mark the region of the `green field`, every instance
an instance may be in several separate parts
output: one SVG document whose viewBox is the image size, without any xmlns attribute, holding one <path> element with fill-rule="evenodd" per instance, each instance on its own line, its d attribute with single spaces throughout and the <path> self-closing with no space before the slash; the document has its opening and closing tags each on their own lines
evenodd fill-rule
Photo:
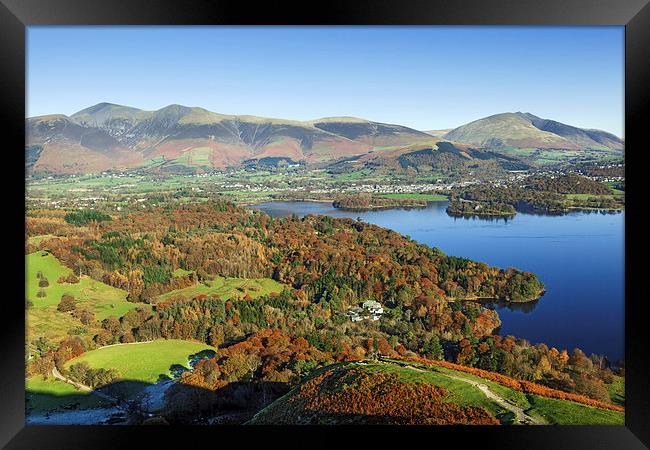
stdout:
<svg viewBox="0 0 650 450">
<path fill-rule="evenodd" d="M 179 268 L 175 270 L 174 269 L 173 276 L 176 277 L 177 277 L 189 275 L 194 272 L 192 271 Z"/>
<path fill-rule="evenodd" d="M 624 209 L 624 202 L 625 200 L 624 193 L 620 194 L 614 192 L 611 194 L 600 195 L 588 194 L 565 194 L 565 199 L 564 201 L 565 205 L 571 206 L 577 203 L 578 206 L 584 209 L 611 209 L 620 210 Z M 590 201 L 597 201 L 604 205 L 608 205 L 608 207 L 598 208 L 589 208 Z"/>
<path fill-rule="evenodd" d="M 539 150 L 535 148 L 522 148 L 510 147 L 506 147 L 499 150 L 500 153 L 517 156 L 528 157 L 532 155 Z"/>
<path fill-rule="evenodd" d="M 383 197 L 395 199 L 423 199 L 429 201 L 445 201 L 449 199 L 448 196 L 439 194 L 433 194 L 411 193 L 389 193 L 387 194 L 379 194 L 380 197 Z"/>
<path fill-rule="evenodd" d="M 558 160 L 569 159 L 581 156 L 582 152 L 578 151 L 568 150 L 552 150 L 540 149 L 538 153 L 539 157 L 544 159 L 553 160 Z"/>
<path fill-rule="evenodd" d="M 33 350 L 34 341 L 41 337 L 52 343 L 57 342 L 68 336 L 69 330 L 76 329 L 80 336 L 90 339 L 95 331 L 97 324 L 82 326 L 81 322 L 68 312 L 59 312 L 57 307 L 63 294 L 68 293 L 74 296 L 77 302 L 77 307 L 87 307 L 95 313 L 95 317 L 99 322 L 109 316 L 122 317 L 128 310 L 141 306 L 149 308 L 149 306 L 126 301 L 127 292 L 110 286 L 83 275 L 77 284 L 57 283 L 58 277 L 70 274 L 72 270 L 64 266 L 52 255 L 43 251 L 38 251 L 26 256 L 26 297 L 32 304 L 27 311 L 26 323 L 27 327 L 27 339 L 31 350 Z M 40 298 L 35 295 L 39 291 L 37 275 L 40 270 L 48 280 L 50 286 L 43 288 L 47 297 Z"/>
<path fill-rule="evenodd" d="M 573 402 L 554 399 L 533 395 L 527 395 L 527 399 L 532 411 L 541 416 L 551 424 L 568 425 L 624 425 L 624 414 L 619 412 L 592 407 Z"/>
<path fill-rule="evenodd" d="M 248 294 L 253 298 L 255 298 L 273 293 L 279 293 L 284 289 L 284 285 L 269 278 L 250 279 L 221 277 L 215 277 L 207 283 L 202 283 L 182 289 L 172 291 L 161 295 L 157 297 L 157 301 L 163 301 L 171 298 L 180 295 L 190 298 L 203 294 L 208 295 L 216 295 L 225 300 L 235 296 L 242 297 Z"/>
<path fill-rule="evenodd" d="M 543 158 L 539 158 L 532 161 L 536 164 L 540 166 L 550 165 L 557 164 L 558 160 L 552 159 Z"/>
<path fill-rule="evenodd" d="M 608 160 L 616 159 L 620 158 L 620 153 L 614 150 L 564 150 L 540 149 L 530 154 L 528 158 L 533 160 L 536 164 L 543 165 L 554 164 L 571 161 L 584 160 L 596 160 L 604 162 Z"/>
<path fill-rule="evenodd" d="M 34 341 L 41 337 L 52 344 L 57 343 L 68 336 L 68 331 L 77 327 L 82 327 L 81 322 L 69 313 L 63 313 L 56 310 L 56 306 L 50 306 L 42 308 L 30 308 L 27 313 L 26 323 L 27 329 L 27 337 L 31 352 L 35 349 Z M 97 330 L 86 327 L 87 331 L 82 337 L 91 338 Z"/>
<path fill-rule="evenodd" d="M 44 251 L 37 251 L 26 256 L 26 296 L 33 304 L 34 308 L 56 307 L 60 301 L 63 294 L 69 294 L 75 297 L 78 306 L 89 305 L 95 313 L 97 319 L 102 320 L 111 315 L 121 317 L 129 310 L 137 307 L 138 305 L 126 301 L 127 292 L 110 286 L 86 276 L 82 276 L 78 284 L 57 283 L 59 277 L 71 274 L 72 270 L 62 265 L 54 255 Z M 50 283 L 48 287 L 43 288 L 46 296 L 42 298 L 36 297 L 39 290 L 37 274 L 40 270 Z"/>
<path fill-rule="evenodd" d="M 26 389 L 26 411 L 35 413 L 58 410 L 68 407 L 73 407 L 76 405 L 75 409 L 86 409 L 105 406 L 110 406 L 110 402 L 95 395 L 85 392 L 79 390 L 70 384 L 64 382 L 53 378 L 44 379 L 40 376 L 35 376 L 26 380 L 25 391 Z"/>
<path fill-rule="evenodd" d="M 212 150 L 208 147 L 197 147 L 186 151 L 178 158 L 173 161 L 180 164 L 194 166 L 211 166 L 210 157 Z"/>
<path fill-rule="evenodd" d="M 128 344 L 120 344 L 102 347 L 83 354 L 67 362 L 66 367 L 81 362 L 86 362 L 93 368 L 111 368 L 116 370 L 122 380 L 133 381 L 143 383 L 155 383 L 162 377 L 171 377 L 170 367 L 177 365 L 189 368 L 189 357 L 204 350 L 215 350 L 215 348 L 203 343 L 180 340 L 161 340 Z"/>
<path fill-rule="evenodd" d="M 363 169 L 359 170 L 343 173 L 338 174 L 333 177 L 339 181 L 359 180 L 363 179 L 365 181 L 375 178 L 370 178 L 371 175 L 374 175 L 373 171 L 369 169 Z"/>
<path fill-rule="evenodd" d="M 565 194 L 566 198 L 571 199 L 585 200 L 591 198 L 605 198 L 612 199 L 619 195 L 619 194 L 604 195 L 588 194 Z"/>
</svg>

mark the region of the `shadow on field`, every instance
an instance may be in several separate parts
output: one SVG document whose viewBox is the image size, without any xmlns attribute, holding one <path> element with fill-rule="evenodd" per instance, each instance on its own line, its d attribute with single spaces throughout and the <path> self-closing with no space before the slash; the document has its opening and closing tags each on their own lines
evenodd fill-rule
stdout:
<svg viewBox="0 0 650 450">
<path fill-rule="evenodd" d="M 108 395 L 117 399 L 121 402 L 127 401 L 141 392 L 147 387 L 153 384 L 135 380 L 122 380 L 99 387 L 95 390 Z"/>
<path fill-rule="evenodd" d="M 183 424 L 242 424 L 251 418 L 259 411 L 289 391 L 287 383 L 238 381 L 230 383 L 219 389 L 211 390 L 195 386 L 178 383 L 173 385 L 166 393 L 167 399 L 166 407 L 161 413 L 170 423 Z"/>
<path fill-rule="evenodd" d="M 96 388 L 95 392 L 107 395 L 118 401 L 111 401 L 89 392 L 79 390 L 73 394 L 58 395 L 41 392 L 26 392 L 26 414 L 55 415 L 78 411 L 117 407 L 124 413 L 125 421 L 134 425 L 150 422 L 158 423 L 150 419 L 164 417 L 164 423 L 175 424 L 242 424 L 254 416 L 257 412 L 289 391 L 287 383 L 242 381 L 232 382 L 221 388 L 215 390 L 179 383 L 170 383 L 190 369 L 179 365 L 173 365 L 169 368 L 173 378 L 166 375 L 160 375 L 156 384 L 133 380 L 121 380 Z M 214 356 L 214 352 L 210 352 L 190 356 L 191 363 L 207 357 Z M 102 420 L 96 424 L 110 424 L 114 422 Z M 152 408 L 152 404 L 158 402 L 157 407 Z"/>
</svg>

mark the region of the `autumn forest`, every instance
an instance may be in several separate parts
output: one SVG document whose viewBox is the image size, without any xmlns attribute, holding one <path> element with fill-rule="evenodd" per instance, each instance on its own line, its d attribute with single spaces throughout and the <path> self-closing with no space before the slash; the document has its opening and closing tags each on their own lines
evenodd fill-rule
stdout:
<svg viewBox="0 0 650 450">
<path fill-rule="evenodd" d="M 92 306 L 67 293 L 54 300 L 52 322 L 63 316 L 76 326 L 64 333 L 45 336 L 30 326 L 28 373 L 46 379 L 55 371 L 74 382 L 120 394 L 120 370 L 110 367 L 92 367 L 78 360 L 106 346 L 163 340 L 181 340 L 199 342 L 217 350 L 180 374 L 178 381 L 166 393 L 166 405 L 160 420 L 185 424 L 224 410 L 242 410 L 246 419 L 328 365 L 383 358 L 453 363 L 455 367 L 480 370 L 483 376 L 503 376 L 508 386 L 522 390 L 517 383 L 529 383 L 541 392 L 617 411 L 608 387 L 622 374 L 622 368 L 613 368 L 604 357 L 588 356 L 578 349 L 569 351 L 498 334 L 499 315 L 480 303 L 486 298 L 521 304 L 541 297 L 545 286 L 534 273 L 498 268 L 463 258 L 453 257 L 390 230 L 358 220 L 316 216 L 277 218 L 223 200 L 180 206 L 162 206 L 141 211 L 111 215 L 90 210 L 71 212 L 43 209 L 30 211 L 26 220 L 27 254 L 36 258 L 53 257 L 70 272 L 54 280 L 39 272 L 36 299 L 27 302 L 27 311 L 39 311 L 38 301 L 48 298 L 49 285 L 74 286 L 88 279 L 124 293 L 124 314 L 99 314 Z M 349 311 L 363 302 L 378 302 L 384 310 L 380 320 L 350 321 Z M 223 280 L 258 280 L 259 285 L 235 288 L 221 295 L 212 289 Z M 498 422 L 491 413 L 460 409 L 480 423 Z M 415 419 L 401 418 L 394 423 L 411 423 Z M 432 399 L 440 397 L 432 386 Z"/>
</svg>

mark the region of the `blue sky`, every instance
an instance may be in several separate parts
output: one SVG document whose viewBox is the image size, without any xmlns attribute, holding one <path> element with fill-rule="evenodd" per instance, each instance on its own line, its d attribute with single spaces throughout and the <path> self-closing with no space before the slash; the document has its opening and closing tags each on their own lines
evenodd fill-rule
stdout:
<svg viewBox="0 0 650 450">
<path fill-rule="evenodd" d="M 174 103 L 201 107 L 224 114 L 245 114 L 301 120 L 330 116 L 352 116 L 428 130 L 454 127 L 485 116 L 508 111 L 522 111 L 582 127 L 603 129 L 622 136 L 624 116 L 624 27 L 216 27 L 29 27 L 27 33 L 27 115 L 32 116 L 56 113 L 69 114 L 103 101 L 152 110 Z"/>
</svg>

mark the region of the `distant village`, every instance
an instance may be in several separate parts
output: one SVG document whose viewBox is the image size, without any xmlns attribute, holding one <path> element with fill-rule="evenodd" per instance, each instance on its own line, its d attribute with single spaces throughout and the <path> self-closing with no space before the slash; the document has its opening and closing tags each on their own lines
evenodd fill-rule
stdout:
<svg viewBox="0 0 650 450">
<path fill-rule="evenodd" d="M 29 179 L 27 201 L 34 206 L 58 208 L 93 208 L 106 201 L 113 200 L 113 209 L 120 211 L 129 205 L 141 208 L 152 206 L 148 200 L 153 196 L 162 192 L 179 192 L 177 187 L 172 188 L 164 186 L 167 179 L 180 177 L 188 179 L 187 191 L 195 195 L 208 196 L 230 191 L 261 194 L 271 192 L 278 196 L 296 194 L 308 194 L 323 195 L 344 193 L 397 194 L 422 193 L 449 193 L 452 189 L 484 183 L 498 187 L 514 182 L 520 182 L 533 175 L 558 176 L 565 173 L 578 173 L 600 182 L 620 182 L 625 180 L 623 176 L 590 176 L 587 171 L 580 169 L 559 170 L 555 169 L 531 170 L 514 170 L 493 179 L 471 179 L 471 172 L 462 180 L 445 182 L 441 179 L 435 179 L 430 182 L 416 182 L 366 183 L 349 180 L 339 180 L 326 177 L 323 169 L 293 169 L 281 183 L 272 179 L 265 180 L 264 175 L 269 171 L 249 167 L 208 173 L 184 175 L 162 175 L 131 172 L 104 172 L 96 174 L 57 176 Z M 47 187 L 61 182 L 67 185 L 71 183 L 82 187 L 49 192 Z M 590 166 L 594 169 L 611 169 L 624 168 L 624 164 L 602 164 Z M 154 183 L 161 188 L 143 192 L 139 187 L 143 183 Z M 111 184 L 104 185 L 91 181 L 99 178 Z M 37 195 L 41 186 L 47 191 L 46 195 Z M 313 178 L 309 177 L 309 172 L 320 175 Z M 119 200 L 120 205 L 115 204 L 116 196 Z M 298 174 L 300 178 L 293 179 Z"/>
</svg>

